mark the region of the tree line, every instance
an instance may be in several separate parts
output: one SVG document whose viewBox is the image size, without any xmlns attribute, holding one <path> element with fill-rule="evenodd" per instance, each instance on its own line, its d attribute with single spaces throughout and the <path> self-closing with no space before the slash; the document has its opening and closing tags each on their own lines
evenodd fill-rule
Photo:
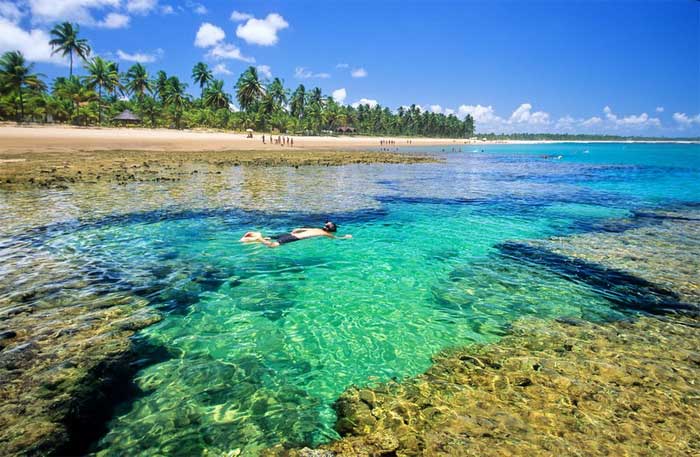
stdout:
<svg viewBox="0 0 700 457">
<path fill-rule="evenodd" d="M 113 125 L 113 117 L 127 109 L 137 114 L 145 125 L 151 127 L 191 128 L 198 127 L 238 130 L 249 129 L 297 134 L 319 134 L 337 131 L 341 127 L 348 127 L 358 134 L 466 138 L 474 135 L 474 120 L 469 114 L 463 121 L 456 116 L 423 111 L 418 106 L 400 107 L 395 113 L 386 107 L 361 104 L 355 107 L 339 103 L 317 87 L 308 89 L 302 84 L 292 91 L 278 77 L 268 81 L 261 79 L 256 68 L 251 65 L 239 76 L 231 94 L 226 91 L 224 81 L 215 78 L 207 63 L 200 62 L 193 66 L 191 80 L 201 96 L 194 97 L 187 93 L 188 83 L 161 70 L 152 75 L 143 64 L 137 63 L 121 73 L 118 63 L 96 56 L 91 58 L 91 48 L 87 40 L 80 37 L 78 25 L 65 22 L 52 28 L 50 44 L 54 53 L 69 58 L 69 75 L 55 78 L 49 85 L 45 81 L 45 75 L 34 73 L 34 64 L 27 61 L 20 51 L 8 51 L 0 57 L 0 119 L 21 122 L 55 122 L 79 125 Z M 81 63 L 86 74 L 82 76 L 73 75 L 75 62 Z M 234 97 L 241 110 L 233 108 Z"/>
</svg>

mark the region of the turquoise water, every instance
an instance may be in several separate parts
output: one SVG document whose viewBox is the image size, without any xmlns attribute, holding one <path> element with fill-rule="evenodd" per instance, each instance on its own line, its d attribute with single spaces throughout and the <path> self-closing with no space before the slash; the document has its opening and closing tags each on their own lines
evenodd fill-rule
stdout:
<svg viewBox="0 0 700 457">
<path fill-rule="evenodd" d="M 35 232 L 33 240 L 55 256 L 81 259 L 116 289 L 144 297 L 166 317 L 137 335 L 137 343 L 167 354 L 142 368 L 133 379 L 141 394 L 121 405 L 94 451 L 100 455 L 196 455 L 237 450 L 249 455 L 274 444 L 313 445 L 335 438 L 332 402 L 348 387 L 419 374 L 429 367 L 432 354 L 451 347 L 498 340 L 516 318 L 528 315 L 544 317 L 575 316 L 594 320 L 617 319 L 629 312 L 586 283 L 502 253 L 498 245 L 509 240 L 537 239 L 603 228 L 609 220 L 632 217 L 635 210 L 700 204 L 700 145 L 558 144 L 554 145 L 461 146 L 462 152 L 445 153 L 446 163 L 425 165 L 382 165 L 295 169 L 232 169 L 215 183 L 201 177 L 173 185 L 134 184 L 97 194 L 78 189 L 60 193 L 7 196 L 3 207 L 15 219 L 22 206 L 40 200 L 52 208 L 53 223 Z M 352 233 L 353 240 L 309 240 L 274 249 L 236 243 L 244 231 L 255 229 L 271 234 L 309 225 L 320 225 L 329 217 L 340 224 L 340 234 Z M 14 222 L 13 237 L 32 223 Z"/>
</svg>

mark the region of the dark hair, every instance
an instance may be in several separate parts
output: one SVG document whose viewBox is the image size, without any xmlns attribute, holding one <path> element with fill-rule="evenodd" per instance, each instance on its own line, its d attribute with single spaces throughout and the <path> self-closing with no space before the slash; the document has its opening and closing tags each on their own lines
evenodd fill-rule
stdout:
<svg viewBox="0 0 700 457">
<path fill-rule="evenodd" d="M 330 221 L 327 221 L 324 225 L 323 230 L 324 230 L 328 232 L 336 232 L 337 230 L 337 225 L 334 223 Z"/>
</svg>

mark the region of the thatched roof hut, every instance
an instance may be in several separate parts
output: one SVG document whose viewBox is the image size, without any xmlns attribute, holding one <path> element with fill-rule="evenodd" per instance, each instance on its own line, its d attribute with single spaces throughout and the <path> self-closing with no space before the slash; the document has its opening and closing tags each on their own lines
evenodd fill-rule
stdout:
<svg viewBox="0 0 700 457">
<path fill-rule="evenodd" d="M 341 133 L 353 133 L 355 132 L 355 128 L 348 126 L 339 126 L 336 130 L 336 132 Z"/>
<path fill-rule="evenodd" d="M 128 123 L 140 123 L 141 119 L 127 108 L 123 112 L 113 118 L 112 120 L 117 122 Z"/>
</svg>

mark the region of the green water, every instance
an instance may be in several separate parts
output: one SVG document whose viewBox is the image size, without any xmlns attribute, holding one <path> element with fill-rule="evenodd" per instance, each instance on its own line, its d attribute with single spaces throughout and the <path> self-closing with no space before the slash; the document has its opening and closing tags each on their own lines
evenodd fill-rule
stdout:
<svg viewBox="0 0 700 457">
<path fill-rule="evenodd" d="M 350 385 L 364 385 L 418 374 L 428 368 L 433 354 L 452 347 L 498 340 L 516 318 L 528 315 L 544 317 L 573 316 L 596 320 L 621 318 L 626 311 L 615 306 L 606 295 L 575 279 L 501 253 L 498 244 L 511 240 L 537 239 L 595 229 L 608 220 L 633 216 L 633 210 L 700 203 L 700 151 L 697 146 L 639 145 L 610 145 L 493 146 L 479 153 L 447 154 L 445 164 L 406 166 L 357 166 L 334 168 L 232 170 L 216 187 L 196 177 L 181 189 L 134 184 L 118 190 L 124 209 L 113 201 L 65 204 L 77 195 L 44 195 L 40 198 L 63 202 L 54 226 L 42 232 L 39 242 L 55 255 L 82 259 L 119 290 L 144 296 L 166 319 L 136 335 L 138 346 L 159 348 L 165 356 L 147 363 L 133 379 L 140 393 L 121 405 L 94 451 L 100 455 L 196 455 L 240 450 L 249 455 L 274 444 L 313 445 L 335 438 L 333 401 Z M 340 234 L 352 233 L 353 240 L 308 240 L 273 249 L 236 242 L 245 231 L 255 229 L 272 235 L 299 226 L 320 225 L 327 217 L 340 223 Z M 84 217 L 86 207 L 95 207 L 96 217 Z M 563 159 L 541 158 L 557 152 Z"/>
</svg>

